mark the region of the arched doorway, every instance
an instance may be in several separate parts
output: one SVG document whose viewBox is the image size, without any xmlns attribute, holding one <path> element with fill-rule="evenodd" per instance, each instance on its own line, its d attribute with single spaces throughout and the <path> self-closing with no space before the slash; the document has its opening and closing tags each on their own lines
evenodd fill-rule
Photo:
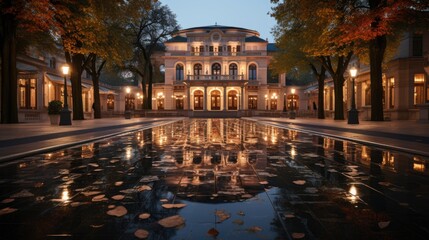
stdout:
<svg viewBox="0 0 429 240">
<path fill-rule="evenodd" d="M 198 90 L 194 92 L 194 110 L 203 110 L 203 92 L 200 90 Z"/>
<path fill-rule="evenodd" d="M 218 63 L 214 63 L 212 66 L 212 71 L 213 79 L 219 79 L 219 77 L 221 74 L 221 65 Z"/>
<path fill-rule="evenodd" d="M 234 90 L 228 92 L 228 110 L 237 110 L 238 108 L 238 103 L 237 92 Z"/>
<path fill-rule="evenodd" d="M 211 92 L 211 110 L 220 110 L 221 100 L 220 95 L 220 91 L 216 90 L 215 90 Z"/>
</svg>

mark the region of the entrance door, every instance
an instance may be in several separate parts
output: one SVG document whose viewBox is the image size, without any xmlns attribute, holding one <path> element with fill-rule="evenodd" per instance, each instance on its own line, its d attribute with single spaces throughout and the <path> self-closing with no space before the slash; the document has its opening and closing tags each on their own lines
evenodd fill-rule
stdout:
<svg viewBox="0 0 429 240">
<path fill-rule="evenodd" d="M 230 91 L 228 94 L 228 110 L 236 110 L 239 108 L 237 107 L 238 103 L 237 92 L 235 91 Z"/>
<path fill-rule="evenodd" d="M 216 90 L 211 92 L 211 110 L 220 110 L 220 102 L 221 104 L 220 96 L 220 92 Z"/>
<path fill-rule="evenodd" d="M 203 92 L 199 90 L 194 92 L 194 110 L 203 110 Z"/>
</svg>

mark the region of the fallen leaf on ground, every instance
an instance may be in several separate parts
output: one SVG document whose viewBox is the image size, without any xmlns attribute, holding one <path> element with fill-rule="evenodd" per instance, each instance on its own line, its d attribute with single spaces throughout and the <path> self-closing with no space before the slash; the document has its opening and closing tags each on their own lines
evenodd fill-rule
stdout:
<svg viewBox="0 0 429 240">
<path fill-rule="evenodd" d="M 4 199 L 1 203 L 6 204 L 6 203 L 10 203 L 16 200 L 12 198 L 6 198 L 8 199 Z"/>
<path fill-rule="evenodd" d="M 160 202 L 165 203 L 169 201 L 168 199 L 161 199 Z"/>
<path fill-rule="evenodd" d="M 99 224 L 101 225 L 89 225 L 93 228 L 100 228 L 104 226 L 104 224 Z"/>
<path fill-rule="evenodd" d="M 91 204 L 88 202 L 73 202 L 69 204 L 73 207 L 77 207 L 82 205 Z"/>
<path fill-rule="evenodd" d="M 34 184 L 36 185 L 33 187 L 39 188 L 43 186 L 45 184 L 42 182 L 38 182 Z"/>
<path fill-rule="evenodd" d="M 100 194 L 102 195 L 98 195 L 92 198 L 93 203 L 94 202 L 97 202 L 106 200 L 108 199 L 106 199 L 104 194 Z"/>
<path fill-rule="evenodd" d="M 265 181 L 258 182 L 262 185 L 267 185 L 269 183 L 266 181 Z"/>
<path fill-rule="evenodd" d="M 91 166 L 96 168 L 100 166 L 99 165 L 95 163 L 89 163 L 88 166 Z"/>
<path fill-rule="evenodd" d="M 157 222 L 162 226 L 166 228 L 171 228 L 183 225 L 185 223 L 185 219 L 182 217 L 178 215 L 173 215 L 175 216 L 171 216 L 160 220 Z"/>
<path fill-rule="evenodd" d="M 215 237 L 219 235 L 219 233 L 215 228 L 211 228 L 208 232 L 209 235 Z"/>
<path fill-rule="evenodd" d="M 258 226 L 253 226 L 247 229 L 249 232 L 258 232 L 262 231 L 262 228 Z"/>
<path fill-rule="evenodd" d="M 89 196 L 96 195 L 102 193 L 99 191 L 90 191 L 88 192 L 80 192 L 85 196 Z"/>
<path fill-rule="evenodd" d="M 230 215 L 223 210 L 217 210 L 215 213 L 216 216 L 218 217 L 217 222 L 218 223 L 220 223 L 224 221 L 229 218 L 230 218 Z"/>
<path fill-rule="evenodd" d="M 163 207 L 167 209 L 176 208 L 182 208 L 186 206 L 186 204 L 179 204 L 181 203 L 177 204 L 171 204 L 165 203 L 167 204 L 162 204 L 162 208 Z"/>
<path fill-rule="evenodd" d="M 148 219 L 150 216 L 150 214 L 148 213 L 143 213 L 139 215 L 139 219 Z"/>
<path fill-rule="evenodd" d="M 243 225 L 244 223 L 244 221 L 239 219 L 237 219 L 233 221 L 233 223 L 239 225 Z"/>
<path fill-rule="evenodd" d="M 245 216 L 245 213 L 243 211 L 239 211 L 237 214 L 241 216 Z"/>
<path fill-rule="evenodd" d="M 123 183 L 123 181 L 117 181 L 119 182 L 115 182 L 115 186 L 121 186 Z"/>
<path fill-rule="evenodd" d="M 17 209 L 13 208 L 12 208 L 6 207 L 8 208 L 4 208 L 0 210 L 0 216 L 3 215 L 11 213 L 17 211 Z"/>
<path fill-rule="evenodd" d="M 304 180 L 296 180 L 292 182 L 295 184 L 298 185 L 303 185 L 307 182 Z"/>
<path fill-rule="evenodd" d="M 151 187 L 147 185 L 142 185 L 144 186 L 141 186 L 136 190 L 140 192 L 147 190 L 152 190 L 152 188 Z"/>
<path fill-rule="evenodd" d="M 116 205 L 108 205 L 108 209 L 112 209 L 116 207 Z"/>
<path fill-rule="evenodd" d="M 122 200 L 126 197 L 123 195 L 117 195 L 110 197 L 115 200 Z"/>
<path fill-rule="evenodd" d="M 142 229 L 138 229 L 134 234 L 137 238 L 142 239 L 144 239 L 148 237 L 149 233 L 148 231 Z"/>
<path fill-rule="evenodd" d="M 19 192 L 12 195 L 11 196 L 10 198 L 17 198 L 32 197 L 35 195 L 33 194 L 26 189 L 23 189 L 23 190 Z"/>
<path fill-rule="evenodd" d="M 380 229 L 383 229 L 388 227 L 390 223 L 390 221 L 387 221 L 383 222 L 379 222 L 378 225 Z"/>
<path fill-rule="evenodd" d="M 292 233 L 292 238 L 295 239 L 301 239 L 305 237 L 305 233 Z"/>
<path fill-rule="evenodd" d="M 121 217 L 125 215 L 126 213 L 127 215 L 127 210 L 126 208 L 122 206 L 119 206 L 111 210 L 107 211 L 107 214 L 112 216 Z"/>
</svg>

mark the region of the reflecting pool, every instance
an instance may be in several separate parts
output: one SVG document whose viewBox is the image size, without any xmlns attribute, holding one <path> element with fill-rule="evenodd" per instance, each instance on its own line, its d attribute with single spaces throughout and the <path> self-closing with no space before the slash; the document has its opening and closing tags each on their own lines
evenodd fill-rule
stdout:
<svg viewBox="0 0 429 240">
<path fill-rule="evenodd" d="M 0 217 L 1 239 L 133 239 L 146 237 L 150 239 L 377 239 L 428 239 L 429 220 L 429 159 L 422 157 L 362 145 L 236 119 L 191 119 L 50 153 L 28 157 L 0 167 Z"/>
</svg>

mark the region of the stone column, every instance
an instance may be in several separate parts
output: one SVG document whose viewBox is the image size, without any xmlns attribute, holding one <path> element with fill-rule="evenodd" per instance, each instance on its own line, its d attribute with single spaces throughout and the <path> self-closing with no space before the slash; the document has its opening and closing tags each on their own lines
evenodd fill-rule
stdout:
<svg viewBox="0 0 429 240">
<path fill-rule="evenodd" d="M 204 103 L 203 108 L 204 106 L 204 111 L 207 111 L 207 99 L 208 101 L 207 92 L 207 87 L 205 84 L 204 89 Z"/>
<path fill-rule="evenodd" d="M 227 110 L 227 106 L 226 103 L 227 105 L 227 101 L 226 98 L 227 100 L 226 91 L 226 86 L 223 86 L 223 110 L 225 111 Z"/>
</svg>

